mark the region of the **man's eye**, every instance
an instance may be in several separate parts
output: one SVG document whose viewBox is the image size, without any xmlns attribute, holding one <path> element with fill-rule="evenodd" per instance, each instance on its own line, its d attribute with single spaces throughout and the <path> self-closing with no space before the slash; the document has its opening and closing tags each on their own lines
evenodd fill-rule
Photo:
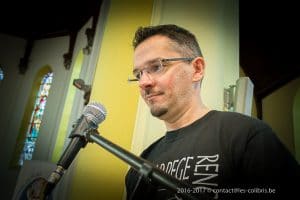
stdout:
<svg viewBox="0 0 300 200">
<path fill-rule="evenodd" d="M 158 62 L 158 64 L 154 64 L 150 66 L 149 67 L 149 73 L 155 73 L 160 71 L 161 70 L 161 66 Z"/>
</svg>

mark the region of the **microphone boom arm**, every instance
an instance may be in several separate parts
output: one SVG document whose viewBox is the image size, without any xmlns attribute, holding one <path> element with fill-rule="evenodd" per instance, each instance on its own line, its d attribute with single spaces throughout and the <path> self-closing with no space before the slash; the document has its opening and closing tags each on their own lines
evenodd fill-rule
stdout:
<svg viewBox="0 0 300 200">
<path fill-rule="evenodd" d="M 162 184 L 170 189 L 185 199 L 196 200 L 200 197 L 203 199 L 210 199 L 205 193 L 197 192 L 197 197 L 191 192 L 182 193 L 178 193 L 178 189 L 183 188 L 189 191 L 193 191 L 191 187 L 183 182 L 171 176 L 158 168 L 150 162 L 142 158 L 137 156 L 117 145 L 102 137 L 96 129 L 86 132 L 86 138 L 88 142 L 94 143 L 94 142 L 127 163 L 134 169 L 146 178 L 151 181 L 157 182 Z"/>
</svg>

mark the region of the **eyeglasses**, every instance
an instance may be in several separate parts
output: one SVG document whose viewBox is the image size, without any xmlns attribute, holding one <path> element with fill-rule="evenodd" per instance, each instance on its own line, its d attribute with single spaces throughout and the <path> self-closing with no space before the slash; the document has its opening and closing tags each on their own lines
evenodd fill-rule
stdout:
<svg viewBox="0 0 300 200">
<path fill-rule="evenodd" d="M 190 62 L 195 58 L 186 57 L 182 57 L 180 58 L 176 58 L 158 59 L 153 61 L 148 64 L 149 65 L 145 67 L 142 69 L 137 69 L 133 70 L 133 74 L 134 78 L 130 78 L 129 77 L 128 82 L 133 82 L 140 81 L 141 78 L 144 73 L 145 70 L 149 75 L 154 76 L 158 75 L 163 73 L 165 68 L 168 64 L 168 62 L 175 61 L 186 61 Z"/>
</svg>

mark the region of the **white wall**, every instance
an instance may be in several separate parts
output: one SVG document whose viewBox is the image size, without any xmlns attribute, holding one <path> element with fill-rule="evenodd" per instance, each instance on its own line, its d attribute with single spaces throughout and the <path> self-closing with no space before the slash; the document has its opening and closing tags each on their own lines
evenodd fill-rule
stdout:
<svg viewBox="0 0 300 200">
<path fill-rule="evenodd" d="M 1 60 L 6 62 L 2 64 L 4 70 L 5 76 L 0 88 L 1 96 L 1 124 L 2 148 L 5 150 L 0 152 L 1 166 L 1 177 L 11 183 L 2 188 L 8 200 L 14 188 L 14 184 L 18 173 L 18 169 L 10 169 L 9 162 L 11 161 L 15 147 L 17 138 L 20 133 L 20 127 L 28 99 L 32 89 L 32 85 L 38 71 L 46 65 L 50 66 L 54 73 L 53 83 L 50 91 L 42 123 L 40 129 L 39 137 L 34 155 L 34 159 L 48 160 L 51 143 L 53 143 L 56 135 L 55 131 L 55 127 L 60 116 L 60 103 L 64 98 L 65 83 L 68 79 L 69 71 L 65 70 L 63 63 L 63 59 L 62 55 L 68 51 L 68 37 L 61 37 L 53 39 L 39 40 L 35 41 L 29 60 L 28 68 L 24 75 L 19 74 L 18 69 L 19 59 L 24 56 L 26 41 L 18 38 L 1 35 L 1 48 Z"/>
<path fill-rule="evenodd" d="M 100 14 L 97 22 L 93 44 L 90 54 L 85 54 L 82 65 L 80 71 L 79 77 L 71 77 L 74 78 L 80 78 L 86 82 L 84 83 L 92 85 L 96 68 L 96 65 L 98 61 L 99 53 L 103 35 L 104 27 L 107 15 L 109 4 L 109 2 L 104 2 L 101 7 Z M 72 102 L 65 102 L 65 105 L 71 103 L 73 104 L 70 113 L 68 122 L 62 121 L 62 123 L 68 123 L 68 131 L 64 134 L 65 140 L 64 145 L 64 149 L 66 148 L 70 141 L 68 137 L 72 129 L 72 126 L 77 119 L 81 116 L 84 105 L 83 92 L 78 90 L 77 89 Z M 73 183 L 74 171 L 77 165 L 77 156 L 71 165 L 66 172 L 60 184 L 57 188 L 59 191 L 59 195 L 56 200 L 62 200 L 69 199 L 70 191 Z M 86 47 L 87 43 L 87 38 L 85 33 L 86 29 L 92 27 L 92 17 L 78 32 L 78 33 L 74 49 L 72 67 L 75 67 L 75 61 L 76 57 L 82 49 Z M 74 80 L 69 80 L 72 82 Z"/>
<path fill-rule="evenodd" d="M 212 109 L 223 110 L 223 89 L 234 84 L 239 77 L 239 40 L 238 7 L 238 0 L 187 0 L 183 1 L 179 0 L 155 0 L 152 21 L 152 25 L 173 23 L 186 28 L 196 35 L 206 62 L 206 72 L 203 83 L 201 93 L 204 103 Z M 147 106 L 140 97 L 132 147 L 132 151 L 139 154 L 142 150 L 156 139 L 163 135 L 165 131 L 164 124 L 150 115 Z"/>
<path fill-rule="evenodd" d="M 64 100 L 70 74 L 71 71 L 65 69 L 63 62 L 63 56 L 68 50 L 69 39 L 66 35 L 65 37 L 61 37 L 41 40 L 37 40 L 32 51 L 31 58 L 31 62 L 25 76 L 35 75 L 40 68 L 46 65 L 48 65 L 52 68 L 53 72 L 53 80 L 52 85 L 50 89 L 44 114 L 41 125 L 38 139 L 36 144 L 36 148 L 33 155 L 33 159 L 40 160 L 50 160 L 52 151 L 51 150 L 51 146 L 55 143 L 57 127 L 61 115 L 62 103 Z M 30 92 L 32 82 L 25 87 L 29 87 L 25 90 L 26 93 Z"/>
<path fill-rule="evenodd" d="M 11 169 L 9 163 L 12 158 L 17 138 L 19 134 L 21 124 L 27 102 L 32 89 L 32 85 L 38 71 L 45 66 L 50 66 L 54 73 L 52 85 L 49 94 L 35 150 L 33 156 L 33 160 L 51 161 L 54 146 L 56 141 L 57 133 L 69 85 L 74 63 L 75 57 L 82 48 L 86 46 L 87 41 L 85 33 L 85 29 L 91 26 L 91 19 L 79 32 L 77 38 L 70 71 L 66 70 L 64 66 L 63 54 L 67 53 L 69 49 L 69 37 L 67 36 L 38 40 L 35 41 L 29 60 L 28 69 L 24 75 L 19 74 L 18 69 L 19 59 L 23 57 L 26 44 L 26 40 L 18 38 L 0 34 L 0 63 L 4 73 L 4 80 L 0 82 L 0 92 L 1 96 L 0 101 L 1 110 L 0 115 L 0 134 L 2 141 L 0 156 L 1 161 L 0 170 L 1 178 L 7 181 L 7 184 L 1 188 L 1 196 L 5 199 L 11 198 L 19 171 L 19 169 Z M 82 98 L 82 94 L 78 94 L 78 98 Z"/>
<path fill-rule="evenodd" d="M 0 158 L 1 162 L 0 169 L 0 176 L 2 180 L 5 180 L 5 184 L 1 184 L 2 186 L 0 188 L 1 198 L 5 199 L 9 199 L 12 194 L 14 185 L 18 171 L 13 169 L 8 169 L 9 162 L 11 157 L 13 153 L 13 146 L 17 137 L 18 127 L 19 126 L 15 126 L 16 121 L 20 123 L 20 114 L 23 110 L 18 107 L 18 103 L 21 97 L 18 92 L 26 81 L 24 76 L 18 73 L 18 68 L 19 60 L 24 54 L 24 50 L 26 42 L 25 40 L 1 34 L 0 35 L 0 65 L 4 72 L 4 79 L 0 83 L 0 129 L 1 145 Z"/>
</svg>

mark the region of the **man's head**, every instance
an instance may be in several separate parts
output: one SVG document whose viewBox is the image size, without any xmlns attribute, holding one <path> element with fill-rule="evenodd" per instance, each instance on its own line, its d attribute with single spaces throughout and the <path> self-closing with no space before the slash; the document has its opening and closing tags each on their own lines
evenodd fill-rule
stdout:
<svg viewBox="0 0 300 200">
<path fill-rule="evenodd" d="M 196 39 L 194 35 L 188 31 L 175 25 L 161 25 L 159 26 L 139 28 L 136 33 L 135 38 L 133 43 L 134 47 L 134 66 L 133 73 L 139 82 L 140 92 L 145 101 L 150 108 L 152 115 L 166 121 L 171 121 L 173 117 L 184 113 L 188 109 L 194 108 L 199 101 L 199 97 L 200 83 L 204 74 L 204 63 L 200 49 Z"/>
<path fill-rule="evenodd" d="M 141 27 L 136 31 L 135 36 L 133 41 L 133 45 L 134 49 L 141 43 L 148 38 L 149 38 L 155 35 L 162 35 L 168 37 L 172 42 L 173 48 L 184 56 L 187 57 L 202 57 L 202 53 L 196 38 L 194 34 L 183 28 L 173 24 L 168 24 L 166 25 L 151 26 L 145 27 Z"/>
</svg>

